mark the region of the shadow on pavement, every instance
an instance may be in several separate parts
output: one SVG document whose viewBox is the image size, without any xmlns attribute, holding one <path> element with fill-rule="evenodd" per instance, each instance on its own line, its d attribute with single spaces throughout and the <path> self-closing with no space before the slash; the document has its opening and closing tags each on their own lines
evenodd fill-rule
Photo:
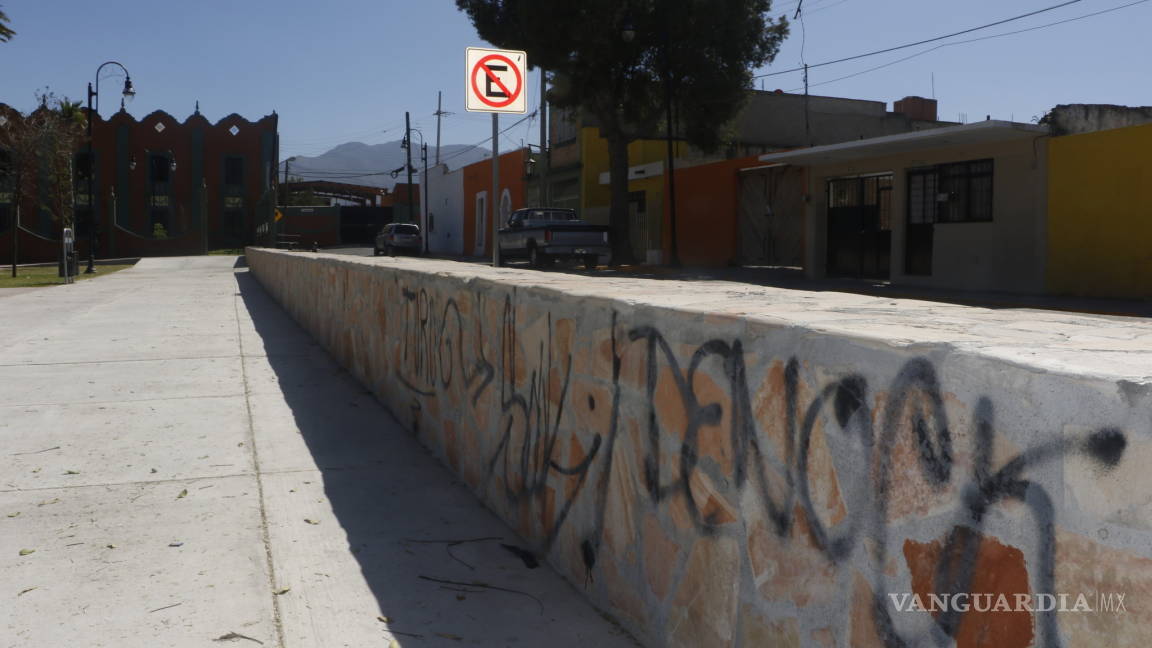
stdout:
<svg viewBox="0 0 1152 648">
<path fill-rule="evenodd" d="M 287 497 L 288 487 L 307 488 L 305 480 L 319 480 L 336 519 L 346 534 L 346 546 L 296 546 L 282 551 L 276 537 L 308 531 L 301 525 L 277 529 L 275 502 L 269 504 L 269 524 L 278 579 L 280 570 L 305 569 L 310 553 L 337 553 L 335 560 L 357 565 L 380 610 L 361 611 L 387 636 L 375 615 L 383 615 L 403 646 L 460 645 L 458 637 L 465 643 L 507 646 L 636 646 L 626 633 L 600 616 L 576 590 L 547 567 L 532 569 L 500 544 L 524 546 L 523 541 L 489 511 L 367 391 L 305 333 L 245 270 L 235 274 L 242 301 L 256 332 L 244 342 L 247 373 L 252 382 L 252 416 L 267 498 Z M 432 581 L 427 579 L 487 584 L 516 592 Z M 286 634 L 291 637 L 290 608 L 284 614 Z M 302 441 L 307 451 L 289 452 Z M 306 615 L 322 614 L 309 605 Z"/>
</svg>

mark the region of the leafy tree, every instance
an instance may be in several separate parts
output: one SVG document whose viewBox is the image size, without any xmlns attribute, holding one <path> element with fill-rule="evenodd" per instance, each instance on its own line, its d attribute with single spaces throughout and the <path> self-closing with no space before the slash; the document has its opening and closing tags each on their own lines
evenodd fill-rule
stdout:
<svg viewBox="0 0 1152 648">
<path fill-rule="evenodd" d="M 39 108 L 25 115 L 10 113 L 0 129 L 0 148 L 5 151 L 6 168 L 0 171 L 10 178 L 13 191 L 12 201 L 17 216 L 24 197 L 34 193 L 41 198 L 40 207 L 46 210 L 61 228 L 72 226 L 74 203 L 74 153 L 84 137 L 85 116 L 78 103 L 56 97 L 54 93 L 45 90 L 37 93 Z M 43 192 L 35 190 L 37 182 L 44 182 Z M 14 253 L 13 270 L 15 274 L 16 261 Z"/>
<path fill-rule="evenodd" d="M 456 0 L 458 8 L 470 17 L 480 37 L 499 47 L 526 50 L 530 62 L 550 72 L 554 83 L 548 99 L 557 107 L 574 107 L 595 119 L 609 147 L 613 263 L 630 262 L 627 183 L 628 143 L 638 137 L 654 135 L 664 120 L 666 88 L 672 87 L 674 111 L 683 139 L 706 152 L 718 148 L 752 87 L 752 70 L 773 60 L 788 32 L 787 19 L 769 17 L 772 0 Z"/>
<path fill-rule="evenodd" d="M 16 33 L 9 27 L 10 23 L 10 20 L 6 14 L 0 9 L 0 42 L 8 42 Z"/>
</svg>

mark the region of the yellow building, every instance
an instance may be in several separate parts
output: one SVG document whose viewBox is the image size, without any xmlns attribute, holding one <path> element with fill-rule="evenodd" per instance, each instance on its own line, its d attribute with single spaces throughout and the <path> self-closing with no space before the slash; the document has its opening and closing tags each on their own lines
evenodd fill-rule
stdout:
<svg viewBox="0 0 1152 648">
<path fill-rule="evenodd" d="M 1152 130 L 1151 124 L 1052 138 L 1049 150 L 1049 202 L 1047 288 L 1051 293 L 1132 298 L 1152 298 Z"/>
<path fill-rule="evenodd" d="M 629 188 L 630 237 L 635 257 L 642 262 L 661 264 L 664 234 L 663 229 L 665 194 L 664 173 L 667 145 L 664 140 L 643 139 L 629 143 Z M 608 224 L 611 201 L 609 173 L 610 166 L 607 140 L 601 137 L 597 127 L 582 127 L 579 133 L 582 162 L 580 178 L 580 210 L 584 218 L 594 223 Z M 680 157 L 685 149 L 683 142 L 675 142 L 674 147 L 675 156 Z"/>
</svg>

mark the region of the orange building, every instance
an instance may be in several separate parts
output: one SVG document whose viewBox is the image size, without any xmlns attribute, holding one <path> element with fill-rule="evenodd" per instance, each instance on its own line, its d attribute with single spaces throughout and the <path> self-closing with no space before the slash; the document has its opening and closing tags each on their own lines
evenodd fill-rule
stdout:
<svg viewBox="0 0 1152 648">
<path fill-rule="evenodd" d="M 470 256 L 491 255 L 492 207 L 494 202 L 489 198 L 492 191 L 492 160 L 486 159 L 463 168 L 463 209 L 460 216 L 463 220 L 463 232 L 464 254 Z M 528 149 L 520 149 L 499 155 L 499 199 L 495 204 L 499 214 L 498 222 L 502 223 L 512 211 L 526 206 L 526 182 L 525 173 L 528 156 Z"/>
</svg>

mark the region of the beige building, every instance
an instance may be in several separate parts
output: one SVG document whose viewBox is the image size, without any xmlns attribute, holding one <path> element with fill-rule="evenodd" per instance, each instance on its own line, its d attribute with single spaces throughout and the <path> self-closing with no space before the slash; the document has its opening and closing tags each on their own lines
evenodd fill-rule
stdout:
<svg viewBox="0 0 1152 648">
<path fill-rule="evenodd" d="M 851 277 L 889 279 L 895 283 L 958 289 L 1040 293 L 1044 290 L 1047 199 L 1047 127 L 993 120 L 763 155 L 762 163 L 803 166 L 807 172 L 804 266 L 809 277 Z"/>
</svg>

